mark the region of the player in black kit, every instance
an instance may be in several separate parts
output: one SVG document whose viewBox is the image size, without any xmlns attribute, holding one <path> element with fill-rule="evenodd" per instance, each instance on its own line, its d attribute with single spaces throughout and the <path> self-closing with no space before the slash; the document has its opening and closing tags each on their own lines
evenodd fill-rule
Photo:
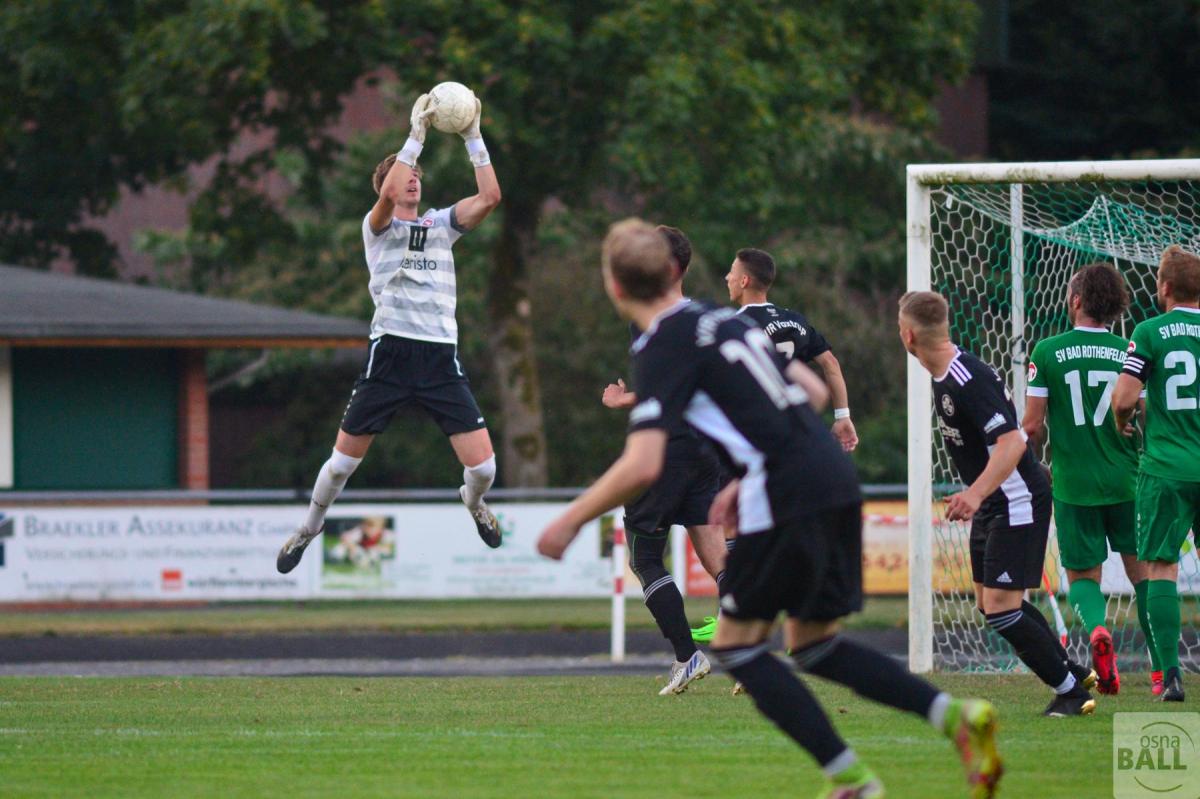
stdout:
<svg viewBox="0 0 1200 799">
<path fill-rule="evenodd" d="M 773 258 L 765 251 L 753 248 L 743 248 L 737 252 L 725 279 L 730 299 L 741 307 L 738 313 L 750 318 L 767 332 L 777 350 L 791 360 L 816 364 L 821 370 L 831 395 L 834 419 L 831 430 L 846 451 L 853 451 L 859 442 L 850 414 L 847 389 L 839 362 L 826 339 L 803 314 L 786 308 L 781 308 L 768 301 L 767 294 L 776 279 L 776 266 Z"/>
<path fill-rule="evenodd" d="M 560 558 L 583 524 L 636 495 L 659 476 L 670 428 L 681 418 L 720 447 L 742 473 L 714 501 L 709 521 L 737 524 L 740 539 L 727 560 L 720 619 L 712 652 L 733 678 L 741 681 L 761 712 L 814 757 L 830 780 L 822 797 L 881 797 L 884 786 L 838 735 L 812 694 L 767 648 L 778 613 L 787 613 L 786 640 L 800 669 L 847 686 L 863 696 L 925 717 L 959 746 L 974 797 L 992 796 L 1001 771 L 994 740 L 995 710 L 987 701 L 954 699 L 911 674 L 889 657 L 839 636 L 837 619 L 861 608 L 861 494 L 853 465 L 810 406 L 810 396 L 824 403 L 828 392 L 815 374 L 799 363 L 785 364 L 764 332 L 729 310 L 698 302 L 680 302 L 668 294 L 672 276 L 667 245 L 653 227 L 635 219 L 611 227 L 601 252 L 605 287 L 617 310 L 645 331 L 633 347 L 639 401 L 632 411 L 625 450 L 612 467 L 543 531 L 537 546 L 544 556 Z"/>
<path fill-rule="evenodd" d="M 624 522 L 629 548 L 630 565 L 643 587 L 644 601 L 664 636 L 671 644 L 676 657 L 665 686 L 659 692 L 661 696 L 683 693 L 692 682 L 703 678 L 711 669 L 707 658 L 697 647 L 686 616 L 682 595 L 665 565 L 664 556 L 673 524 L 685 527 L 702 564 L 720 586 L 726 551 L 723 530 L 707 523 L 709 509 L 720 486 L 721 466 L 714 452 L 682 418 L 669 434 L 663 473 L 649 489 L 626 505 Z M 662 225 L 656 228 L 665 238 L 671 251 L 673 282 L 669 293 L 678 300 L 684 300 L 681 286 L 692 256 L 691 242 L 680 229 Z M 609 408 L 633 408 L 638 396 L 620 380 L 605 387 L 601 402 Z M 636 341 L 643 331 L 631 322 L 631 336 Z M 714 628 L 716 618 L 709 617 Z"/>
<path fill-rule="evenodd" d="M 947 499 L 946 519 L 971 522 L 970 555 L 977 605 L 989 626 L 1010 643 L 1021 660 L 1056 693 L 1043 715 L 1060 716 L 1092 714 L 1096 703 L 1087 689 L 1096 682 L 1095 672 L 1071 662 L 1043 615 L 1024 598 L 1024 590 L 1040 586 L 1051 514 L 1051 488 L 1019 422 L 1007 386 L 994 369 L 950 341 L 947 303 L 939 293 L 924 291 L 905 293 L 899 304 L 899 332 L 906 350 L 933 376 L 934 403 L 940 433 L 966 489 Z"/>
</svg>

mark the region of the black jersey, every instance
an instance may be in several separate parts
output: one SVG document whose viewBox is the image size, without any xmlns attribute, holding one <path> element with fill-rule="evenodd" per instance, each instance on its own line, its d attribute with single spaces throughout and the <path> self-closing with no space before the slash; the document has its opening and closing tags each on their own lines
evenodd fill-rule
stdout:
<svg viewBox="0 0 1200 799">
<path fill-rule="evenodd" d="M 771 303 L 744 305 L 737 313 L 751 319 L 768 334 L 778 351 L 782 353 L 790 360 L 797 359 L 803 362 L 808 362 L 831 349 L 829 343 L 811 324 L 804 315 L 786 308 L 780 308 Z"/>
<path fill-rule="evenodd" d="M 630 430 L 671 429 L 681 418 L 723 450 L 730 460 L 744 471 L 739 496 L 739 532 L 746 534 L 766 531 L 801 516 L 862 501 L 855 467 L 808 403 L 807 394 L 784 375 L 785 361 L 763 331 L 730 309 L 698 302 L 678 304 L 660 314 L 633 347 L 639 402 L 630 413 Z"/>
<path fill-rule="evenodd" d="M 667 460 L 676 461 L 685 461 L 711 459 L 716 459 L 716 453 L 698 435 L 684 419 L 680 417 L 668 430 L 668 442 L 665 456 Z M 636 342 L 643 332 L 636 324 L 630 322 L 631 343 Z M 637 394 L 636 374 L 634 380 L 633 390 Z M 682 302 L 691 302 L 686 297 Z"/>
<path fill-rule="evenodd" d="M 972 484 L 985 469 L 992 449 L 1000 436 L 1013 430 L 1021 431 L 1008 387 L 996 371 L 971 353 L 960 350 L 945 374 L 933 380 L 934 403 L 940 432 L 961 479 L 966 486 Z M 1001 486 L 981 503 L 980 513 L 1005 515 L 1010 525 L 1030 524 L 1033 520 L 1033 501 L 1035 496 L 1049 495 L 1049 483 L 1028 444 L 1017 467 Z"/>
</svg>

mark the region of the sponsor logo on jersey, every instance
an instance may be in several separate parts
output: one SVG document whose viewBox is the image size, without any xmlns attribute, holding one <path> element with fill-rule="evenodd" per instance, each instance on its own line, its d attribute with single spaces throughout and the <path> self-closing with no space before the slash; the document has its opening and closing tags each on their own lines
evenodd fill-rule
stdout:
<svg viewBox="0 0 1200 799">
<path fill-rule="evenodd" d="M 1006 571 L 1000 575 L 996 578 L 996 582 L 1001 583 L 1007 584 L 1011 584 L 1013 580 Z"/>
<path fill-rule="evenodd" d="M 997 413 L 992 417 L 991 417 L 984 427 L 984 432 L 989 433 L 1004 424 L 1005 420 L 1001 413 Z"/>
<path fill-rule="evenodd" d="M 944 438 L 957 446 L 964 446 L 964 441 L 961 432 L 957 429 L 947 424 L 943 417 L 938 415 L 938 421 L 939 430 Z"/>
<path fill-rule="evenodd" d="M 1038 372 L 1036 364 L 1030 361 L 1028 369 L 1028 381 L 1032 382 L 1032 381 L 1036 379 Z"/>
<path fill-rule="evenodd" d="M 955 411 L 955 406 L 951 397 L 947 394 L 942 396 L 942 408 L 945 414 L 948 416 L 954 415 Z"/>
<path fill-rule="evenodd" d="M 400 264 L 400 268 L 405 270 L 424 271 L 435 271 L 439 268 L 435 259 L 406 257 Z"/>
<path fill-rule="evenodd" d="M 630 424 L 636 424 L 661 418 L 662 414 L 662 410 L 661 403 L 656 399 L 652 398 L 639 403 L 632 411 L 630 415 Z"/>
</svg>

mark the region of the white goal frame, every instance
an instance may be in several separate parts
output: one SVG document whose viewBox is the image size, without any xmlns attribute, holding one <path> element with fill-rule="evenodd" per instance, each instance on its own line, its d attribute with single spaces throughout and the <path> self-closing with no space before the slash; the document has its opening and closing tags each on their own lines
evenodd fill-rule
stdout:
<svg viewBox="0 0 1200 799">
<path fill-rule="evenodd" d="M 1200 180 L 1200 159 L 1114 161 L 953 164 L 911 164 L 907 166 L 906 236 L 907 240 L 907 290 L 929 290 L 931 286 L 931 187 L 948 184 L 1010 183 L 1012 230 L 1010 257 L 1015 268 L 1023 264 L 1022 213 L 1022 183 L 1054 183 L 1088 181 L 1147 181 Z M 918 674 L 933 671 L 933 483 L 932 392 L 930 375 L 910 356 L 907 366 L 909 569 L 909 668 Z M 1012 367 L 1010 379 L 1019 418 L 1024 404 L 1026 359 L 1023 269 L 1012 269 Z"/>
</svg>

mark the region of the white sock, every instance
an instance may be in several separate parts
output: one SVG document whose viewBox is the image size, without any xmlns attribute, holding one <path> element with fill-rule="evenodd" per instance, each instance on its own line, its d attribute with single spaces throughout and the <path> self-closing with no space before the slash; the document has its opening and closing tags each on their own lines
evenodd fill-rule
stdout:
<svg viewBox="0 0 1200 799">
<path fill-rule="evenodd" d="M 940 732 L 944 729 L 945 716 L 951 701 L 950 695 L 944 692 L 940 692 L 934 699 L 927 713 L 927 718 L 933 727 Z"/>
<path fill-rule="evenodd" d="M 496 464 L 494 455 L 473 467 L 464 467 L 463 478 L 466 489 L 463 500 L 471 511 L 477 510 L 485 493 L 493 484 L 496 472 Z"/>
<path fill-rule="evenodd" d="M 1072 673 L 1068 672 L 1066 679 L 1058 686 L 1054 689 L 1057 695 L 1062 695 L 1068 693 L 1076 687 L 1076 679 Z"/>
<path fill-rule="evenodd" d="M 830 779 L 834 778 L 857 763 L 857 757 L 852 749 L 848 748 L 822 768 L 825 775 Z"/>
<path fill-rule="evenodd" d="M 340 493 L 350 476 L 361 462 L 363 458 L 355 458 L 334 449 L 330 457 L 321 468 L 314 486 L 305 527 L 311 532 L 317 532 L 322 528 L 328 508 Z"/>
</svg>

